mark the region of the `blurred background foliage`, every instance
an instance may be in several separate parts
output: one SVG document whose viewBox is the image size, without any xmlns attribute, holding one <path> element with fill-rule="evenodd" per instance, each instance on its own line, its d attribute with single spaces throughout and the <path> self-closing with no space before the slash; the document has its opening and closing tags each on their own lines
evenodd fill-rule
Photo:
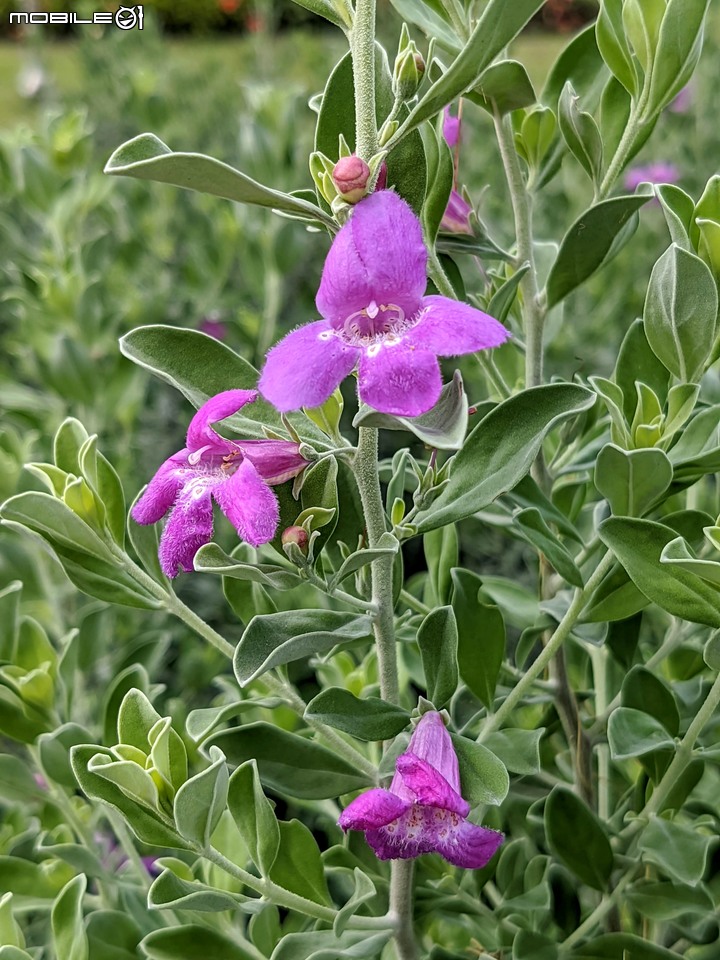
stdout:
<svg viewBox="0 0 720 960">
<path fill-rule="evenodd" d="M 70 37 L 39 29 L 5 37 L 0 48 L 0 197 L 0 410 L 0 498 L 40 485 L 21 465 L 28 460 L 51 460 L 50 439 L 65 416 L 75 416 L 100 437 L 100 447 L 119 471 L 128 498 L 132 500 L 162 460 L 180 445 L 190 409 L 182 398 L 119 355 L 117 338 L 139 324 L 164 323 L 206 330 L 258 365 L 267 347 L 286 331 L 314 316 L 314 300 L 328 238 L 270 213 L 161 185 L 106 178 L 101 171 L 112 149 L 130 137 L 151 129 L 174 149 L 207 153 L 226 161 L 271 186 L 289 190 L 312 186 L 307 164 L 316 119 L 308 103 L 320 91 L 329 66 L 345 52 L 339 32 L 309 24 L 302 10 L 290 3 L 176 2 L 153 0 L 142 32 L 85 26 Z M 668 242 L 659 206 L 644 209 L 640 230 L 611 265 L 569 298 L 551 321 L 549 371 L 570 377 L 575 371 L 609 375 L 624 331 L 640 313 L 651 267 Z M 83 631 L 89 686 L 122 669 L 116 658 L 92 659 L 100 635 L 130 661 L 162 657 L 167 644 L 148 644 L 166 628 L 163 616 L 105 607 L 78 594 L 43 548 L 10 531 L 1 531 L 0 589 L 12 579 L 24 580 L 23 607 L 58 640 L 74 627 Z M 681 185 L 696 198 L 718 165 L 720 131 L 711 110 L 720 44 L 720 18 L 715 11 L 686 112 L 666 111 L 652 140 L 635 161 L 675 163 Z M 489 117 L 470 103 L 464 105 L 459 177 L 498 243 L 512 240 L 509 203 Z M 582 25 L 594 12 L 594 4 L 557 2 L 546 7 L 543 22 L 520 38 L 511 53 L 525 63 L 537 90 L 566 39 L 560 31 Z M 536 231 L 548 244 L 558 242 L 568 222 L 590 202 L 581 168 L 568 162 L 538 196 Z M 164 677 L 189 705 L 218 669 L 217 654 L 195 642 L 185 644 L 176 627 Z M 525 550 L 491 527 L 462 534 L 463 564 L 523 579 Z M 240 630 L 212 577 L 181 577 L 179 593 L 231 641 Z M 468 294 L 480 289 L 484 272 L 498 266 L 463 257 L 463 277 Z M 470 357 L 461 366 L 472 402 L 485 397 L 483 375 Z M 383 3 L 380 34 L 393 50 L 400 21 Z M 0 20 L 6 24 L 10 4 L 0 1 Z M 395 446 L 407 438 L 385 434 L 385 442 Z"/>
</svg>

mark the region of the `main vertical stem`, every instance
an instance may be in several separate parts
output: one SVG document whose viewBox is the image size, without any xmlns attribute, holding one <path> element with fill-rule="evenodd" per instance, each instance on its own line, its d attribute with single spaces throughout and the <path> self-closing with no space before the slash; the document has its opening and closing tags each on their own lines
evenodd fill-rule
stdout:
<svg viewBox="0 0 720 960">
<path fill-rule="evenodd" d="M 350 37 L 350 45 L 353 69 L 355 97 L 356 137 L 356 154 L 367 162 L 378 151 L 378 138 L 375 108 L 375 26 L 376 4 L 375 0 L 357 0 L 353 27 Z"/>
<path fill-rule="evenodd" d="M 384 556 L 371 563 L 372 600 L 376 609 L 374 628 L 381 696 L 387 701 L 396 704 L 400 703 L 394 622 L 393 573 L 393 558 Z M 370 548 L 375 546 L 387 528 L 380 486 L 378 467 L 378 434 L 376 428 L 360 427 L 354 469 L 363 506 Z M 417 954 L 413 924 L 412 876 L 413 861 L 392 860 L 389 907 L 395 926 L 395 939 L 399 960 L 416 960 Z"/>
</svg>

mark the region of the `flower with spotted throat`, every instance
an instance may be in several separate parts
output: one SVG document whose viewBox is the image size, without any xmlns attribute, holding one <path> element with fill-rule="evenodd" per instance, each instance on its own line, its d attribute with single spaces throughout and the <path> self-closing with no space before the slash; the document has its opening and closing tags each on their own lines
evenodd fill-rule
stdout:
<svg viewBox="0 0 720 960">
<path fill-rule="evenodd" d="M 437 403 L 443 383 L 437 356 L 455 356 L 499 346 L 510 334 L 497 320 L 466 304 L 438 295 L 425 296 L 427 255 L 421 225 L 411 208 L 392 190 L 382 190 L 360 200 L 348 222 L 339 231 L 326 258 L 316 304 L 323 319 L 293 330 L 268 353 L 259 384 L 260 393 L 280 411 L 320 406 L 357 365 L 359 399 L 382 413 L 414 417 L 426 412 Z"/>
<path fill-rule="evenodd" d="M 211 424 L 225 419 L 256 399 L 258 391 L 237 389 L 223 392 L 209 399 L 192 418 L 187 432 L 186 447 L 166 460 L 161 466 L 132 510 L 132 518 L 139 524 L 154 524 L 171 511 L 159 543 L 160 564 L 165 575 L 173 579 L 180 569 L 189 572 L 193 570 L 193 558 L 198 549 L 211 540 L 213 533 L 213 498 L 233 525 L 242 539 L 255 547 L 272 540 L 280 520 L 277 498 L 270 488 L 297 476 L 310 463 L 300 455 L 297 443 L 279 440 L 229 440 L 219 435 L 211 428 Z"/>
<path fill-rule="evenodd" d="M 453 865 L 468 869 L 479 869 L 487 864 L 503 841 L 503 834 L 471 823 L 467 819 L 471 806 L 461 797 L 458 761 L 450 737 L 440 713 L 433 711 L 423 715 L 413 733 L 407 751 L 396 760 L 396 771 L 389 790 L 374 788 L 360 795 L 342 812 L 338 822 L 343 830 L 364 830 L 367 841 L 379 859 L 411 859 L 426 853 L 437 852 Z"/>
</svg>

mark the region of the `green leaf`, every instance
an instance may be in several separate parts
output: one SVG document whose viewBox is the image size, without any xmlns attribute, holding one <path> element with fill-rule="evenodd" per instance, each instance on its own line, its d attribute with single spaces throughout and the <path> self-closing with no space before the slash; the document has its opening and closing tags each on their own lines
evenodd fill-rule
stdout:
<svg viewBox="0 0 720 960">
<path fill-rule="evenodd" d="M 538 773 L 541 768 L 540 753 L 540 741 L 545 731 L 544 727 L 533 730 L 507 728 L 492 733 L 484 739 L 484 743 L 504 764 L 509 771 L 521 775 L 532 775 Z"/>
<path fill-rule="evenodd" d="M 209 708 L 202 708 L 190 711 L 186 720 L 186 733 L 196 743 L 203 741 L 215 728 L 226 721 L 239 715 L 248 710 L 262 708 L 273 709 L 285 703 L 280 697 L 264 697 L 262 698 L 252 698 Z"/>
<path fill-rule="evenodd" d="M 53 906 L 51 914 L 51 922 L 54 946 L 57 957 L 67 960 L 88 960 L 88 944 L 83 922 L 82 900 L 86 890 L 87 882 L 85 875 L 80 874 L 69 882 L 62 890 Z"/>
<path fill-rule="evenodd" d="M 52 782 L 74 791 L 78 787 L 70 762 L 70 751 L 72 747 L 89 741 L 91 736 L 85 728 L 75 723 L 64 723 L 51 733 L 43 734 L 38 740 L 38 749 L 42 768 Z M 1 772 L 0 767 L 0 782 L 4 782 Z"/>
<path fill-rule="evenodd" d="M 423 535 L 423 548 L 428 568 L 428 574 L 424 600 L 431 607 L 448 602 L 451 585 L 451 570 L 457 566 L 458 560 L 458 541 L 457 532 L 453 524 L 440 528 Z"/>
<path fill-rule="evenodd" d="M 363 870 L 355 866 L 353 873 L 355 888 L 353 894 L 339 911 L 333 924 L 333 931 L 337 937 L 343 934 L 349 921 L 357 912 L 360 907 L 378 894 L 375 885 Z"/>
<path fill-rule="evenodd" d="M 653 882 L 638 881 L 625 894 L 630 904 L 643 915 L 652 920 L 664 922 L 689 914 L 704 917 L 713 909 L 710 895 L 701 887 L 693 888 L 669 881 Z"/>
<path fill-rule="evenodd" d="M 651 274 L 643 315 L 647 339 L 653 351 L 671 373 L 684 382 L 698 382 L 713 348 L 717 326 L 718 308 L 718 295 L 714 279 L 707 265 L 699 257 L 673 243 L 656 263 Z"/>
<path fill-rule="evenodd" d="M 330 687 L 320 692 L 306 707 L 305 715 L 308 719 L 320 721 L 328 725 L 341 730 L 361 740 L 368 741 L 390 740 L 405 729 L 411 720 L 408 711 L 376 697 L 364 697 L 360 699 L 347 690 L 336 687 Z"/>
<path fill-rule="evenodd" d="M 117 724 L 117 742 L 130 745 L 144 752 L 148 752 L 148 739 L 150 732 L 158 721 L 162 719 L 153 706 L 145 693 L 141 689 L 131 688 L 124 696 L 119 708 Z"/>
<path fill-rule="evenodd" d="M 303 799 L 320 799 L 333 798 L 369 785 L 367 778 L 348 762 L 338 757 L 330 750 L 312 741 L 263 722 L 258 722 L 214 734 L 210 740 L 222 749 L 231 763 L 240 764 L 255 757 L 262 782 L 271 790 Z"/>
<path fill-rule="evenodd" d="M 71 760 L 73 771 L 82 790 L 91 799 L 100 800 L 112 806 L 122 814 L 139 839 L 145 843 L 176 848 L 185 848 L 184 844 L 159 813 L 139 804 L 124 793 L 120 786 L 101 776 L 91 768 L 91 762 L 99 757 L 107 758 L 106 763 L 115 759 L 108 749 L 94 745 L 82 745 L 71 748 Z"/>
<path fill-rule="evenodd" d="M 662 723 L 653 716 L 640 710 L 622 706 L 613 711 L 608 722 L 608 741 L 613 759 L 624 760 L 642 756 L 656 750 L 674 750 L 674 742 Z"/>
<path fill-rule="evenodd" d="M 637 226 L 637 218 L 633 215 L 654 196 L 648 187 L 644 192 L 639 192 L 631 196 L 621 196 L 602 201 L 586 210 L 573 224 L 565 235 L 547 281 L 547 293 L 548 307 L 554 306 L 614 256 L 634 232 Z"/>
<path fill-rule="evenodd" d="M 669 375 L 667 370 L 654 354 L 647 340 L 643 320 L 637 319 L 630 325 L 621 345 L 614 373 L 615 383 L 622 389 L 623 397 L 622 411 L 628 423 L 632 422 L 638 400 L 636 382 L 641 382 L 649 386 L 663 402 L 667 396 Z"/>
<path fill-rule="evenodd" d="M 501 494 L 509 491 L 527 474 L 541 447 L 545 435 L 563 420 L 589 409 L 595 401 L 595 395 L 584 388 L 571 383 L 558 383 L 528 389 L 496 406 L 471 432 L 462 448 L 453 460 L 449 484 L 428 510 L 420 513 L 416 524 L 418 532 L 423 533 L 465 518 L 484 508 Z"/>
<path fill-rule="evenodd" d="M 280 836 L 279 850 L 269 875 L 270 879 L 287 890 L 320 904 L 327 905 L 331 904 L 319 848 L 310 830 L 298 820 L 292 820 L 288 822 L 279 822 Z"/>
<path fill-rule="evenodd" d="M 448 69 L 423 95 L 399 130 L 404 136 L 424 121 L 433 117 L 446 105 L 476 84 L 484 71 L 505 46 L 518 34 L 542 4 L 542 0 L 516 0 L 511 5 L 502 0 L 490 0 L 483 10 L 467 43 Z"/>
<path fill-rule="evenodd" d="M 555 569 L 569 584 L 582 588 L 583 584 L 582 576 L 570 554 L 547 524 L 540 510 L 534 507 L 517 510 L 513 515 L 513 520 L 519 527 L 523 537 L 544 554 Z"/>
<path fill-rule="evenodd" d="M 536 101 L 535 91 L 525 68 L 519 61 L 509 59 L 497 62 L 488 67 L 480 77 L 476 87 L 465 94 L 466 98 L 492 113 L 497 110 L 501 115 L 519 109 L 533 105 Z"/>
<path fill-rule="evenodd" d="M 117 563 L 109 548 L 89 525 L 61 501 L 50 495 L 42 492 L 29 491 L 10 498 L 1 507 L 2 519 L 21 525 L 40 535 L 52 545 L 82 553 L 99 560 L 115 564 Z"/>
<path fill-rule="evenodd" d="M 361 406 L 353 421 L 353 427 L 372 426 L 381 429 L 409 431 L 428 446 L 438 449 L 456 450 L 462 447 L 467 429 L 468 415 L 468 402 L 460 372 L 456 370 L 451 381 L 443 386 L 438 402 L 431 410 L 417 417 L 411 418 L 380 413 L 365 405 Z"/>
<path fill-rule="evenodd" d="M 545 829 L 549 845 L 555 854 L 581 881 L 598 890 L 606 890 L 613 867 L 613 855 L 608 838 L 601 823 L 582 800 L 566 787 L 555 786 L 546 800 L 544 816 Z"/>
<path fill-rule="evenodd" d="M 705 871 L 707 856 L 710 845 L 714 842 L 714 837 L 701 833 L 695 828 L 677 821 L 670 821 L 658 816 L 652 818 L 639 836 L 639 846 L 646 860 L 659 866 L 670 878 L 694 886 L 700 882 Z"/>
<path fill-rule="evenodd" d="M 665 525 L 646 520 L 613 517 L 603 522 L 598 529 L 599 536 L 613 552 L 642 593 L 670 613 L 697 623 L 704 623 L 714 627 L 720 627 L 720 593 L 700 578 L 682 569 L 671 568 L 661 562 L 661 555 L 666 545 L 677 537 L 676 531 Z"/>
<path fill-rule="evenodd" d="M 248 945 L 247 949 L 235 940 L 231 940 L 207 926 L 189 924 L 156 930 L 146 936 L 142 941 L 140 946 L 148 960 L 209 960 L 257 960 L 257 951 Z"/>
<path fill-rule="evenodd" d="M 38 786 L 27 764 L 18 757 L 12 754 L 0 754 L 0 795 L 3 799 L 14 803 L 20 801 L 26 803 L 30 800 L 36 801 L 40 800 L 44 801 L 47 792 Z"/>
<path fill-rule="evenodd" d="M 277 590 L 290 590 L 303 582 L 297 573 L 277 565 L 260 563 L 256 564 L 247 563 L 229 556 L 216 543 L 209 543 L 199 549 L 194 558 L 193 563 L 195 571 L 220 574 L 234 579 L 258 583 Z"/>
<path fill-rule="evenodd" d="M 394 557 L 399 551 L 399 542 L 392 534 L 385 532 L 381 536 L 375 548 L 363 548 L 349 555 L 342 563 L 337 573 L 332 578 L 329 585 L 329 593 L 349 576 L 366 565 L 377 559 L 390 556 Z"/>
<path fill-rule="evenodd" d="M 700 54 L 704 21 L 710 0 L 668 0 L 660 28 L 657 46 L 653 59 L 648 100 L 645 113 L 650 116 L 661 111 L 686 84 L 691 76 Z"/>
<path fill-rule="evenodd" d="M 569 149 L 594 183 L 598 183 L 601 177 L 603 158 L 603 145 L 600 132 L 592 116 L 578 107 L 579 98 L 571 83 L 567 80 L 559 100 L 558 120 L 561 133 Z"/>
<path fill-rule="evenodd" d="M 314 932 L 300 933 L 291 933 L 282 938 L 272 955 L 271 960 L 336 960 L 340 957 L 350 960 L 362 960 L 379 957 L 390 936 L 390 932 L 374 933 L 368 931 L 346 930 L 339 938 L 331 930 L 319 930 Z"/>
<path fill-rule="evenodd" d="M 258 901 L 211 887 L 197 881 L 189 881 L 180 877 L 170 869 L 165 869 L 154 881 L 148 893 L 148 909 L 153 910 L 174 909 L 213 913 L 227 910 L 249 912 L 259 906 Z"/>
<path fill-rule="evenodd" d="M 677 442 L 668 452 L 669 458 L 673 464 L 675 481 L 691 481 L 720 469 L 720 405 L 714 405 L 700 411 L 683 430 Z"/>
<path fill-rule="evenodd" d="M 439 709 L 446 705 L 457 689 L 458 679 L 458 628 L 454 610 L 450 605 L 434 609 L 425 617 L 418 630 L 417 640 L 420 650 L 425 678 L 427 698 Z"/>
<path fill-rule="evenodd" d="M 326 457 L 307 469 L 304 474 L 301 494 L 302 522 L 317 507 L 316 517 L 324 510 L 331 514 L 329 522 L 323 524 L 314 545 L 315 556 L 318 556 L 323 547 L 330 539 L 336 528 L 340 508 L 337 489 L 338 463 L 333 457 Z M 319 527 L 319 523 L 312 527 L 313 531 Z"/>
<path fill-rule="evenodd" d="M 669 542 L 664 548 L 660 556 L 661 563 L 666 564 L 672 569 L 680 569 L 692 575 L 699 577 L 704 581 L 720 589 L 720 565 L 718 561 L 698 559 L 688 546 L 683 537 L 679 537 Z"/>
<path fill-rule="evenodd" d="M 277 857 L 280 841 L 280 830 L 271 802 L 265 797 L 260 781 L 256 761 L 251 759 L 238 767 L 230 778 L 227 801 L 229 809 L 246 844 L 251 857 L 263 876 L 268 875 Z"/>
<path fill-rule="evenodd" d="M 623 707 L 641 710 L 657 719 L 665 728 L 672 738 L 679 734 L 680 718 L 677 704 L 673 693 L 663 682 L 644 666 L 637 665 L 632 668 L 623 681 L 621 693 L 621 703 Z"/>
<path fill-rule="evenodd" d="M 177 830 L 184 838 L 205 848 L 209 844 L 210 838 L 226 806 L 228 795 L 228 773 L 224 754 L 216 747 L 210 747 L 209 754 L 211 765 L 187 781 L 179 788 L 174 801 L 174 816 Z"/>
<path fill-rule="evenodd" d="M 654 507 L 671 485 L 673 472 L 671 463 L 663 451 L 655 448 L 626 451 L 613 444 L 606 444 L 597 456 L 594 481 L 598 490 L 608 501 L 615 516 L 639 517 Z"/>
<path fill-rule="evenodd" d="M 647 940 L 631 934 L 613 933 L 594 937 L 591 942 L 573 949 L 572 957 L 584 960 L 677 960 L 677 952 L 653 944 Z"/>
<path fill-rule="evenodd" d="M 498 805 L 502 802 L 509 790 L 509 778 L 504 764 L 486 746 L 451 732 L 452 742 L 458 757 L 463 796 L 472 807 L 482 804 Z"/>
<path fill-rule="evenodd" d="M 211 157 L 195 153 L 174 152 L 156 136 L 147 132 L 129 140 L 114 151 L 106 164 L 104 172 L 111 175 L 119 175 L 165 183 L 243 203 L 248 203 L 290 213 L 305 220 L 317 221 L 334 228 L 334 221 L 317 206 L 299 198 L 264 186 L 226 164 Z"/>
<path fill-rule="evenodd" d="M 554 108 L 557 106 L 563 88 L 568 81 L 584 95 L 588 95 L 594 87 L 603 82 L 606 74 L 603 68 L 603 63 L 596 41 L 594 24 L 589 24 L 560 49 L 557 59 L 549 71 L 541 96 L 542 102 Z"/>
<path fill-rule="evenodd" d="M 368 637 L 372 634 L 372 622 L 368 616 L 320 609 L 316 610 L 294 610 L 253 617 L 248 625 L 236 649 L 233 663 L 236 677 L 240 685 L 244 686 L 274 667 L 316 654 L 328 652 L 339 644 Z"/>
<path fill-rule="evenodd" d="M 614 75 L 631 95 L 637 92 L 638 82 L 622 19 L 622 0 L 605 0 L 601 6 L 595 28 L 597 45 L 605 62 Z"/>
<path fill-rule="evenodd" d="M 48 864 L 40 864 L 19 857 L 0 855 L 0 895 L 9 892 L 19 898 L 31 898 L 35 901 L 52 899 L 56 897 L 65 883 L 69 869 L 64 867 L 61 871 L 47 869 Z"/>
<path fill-rule="evenodd" d="M 423 142 L 426 164 L 426 194 L 422 209 L 421 218 L 426 243 L 434 244 L 453 187 L 454 177 L 454 165 L 452 153 L 442 134 L 430 123 L 421 125 L 420 132 Z"/>
<path fill-rule="evenodd" d="M 487 307 L 488 314 L 500 322 L 505 323 L 516 297 L 520 282 L 530 268 L 529 263 L 524 263 L 506 280 L 492 296 Z"/>
<path fill-rule="evenodd" d="M 451 571 L 453 587 L 452 606 L 457 620 L 458 642 L 457 658 L 460 675 L 470 690 L 487 706 L 491 708 L 494 698 L 494 692 L 505 651 L 505 627 L 503 617 L 497 607 L 481 601 L 478 594 L 484 583 L 479 576 L 469 571 L 457 568 Z"/>
</svg>

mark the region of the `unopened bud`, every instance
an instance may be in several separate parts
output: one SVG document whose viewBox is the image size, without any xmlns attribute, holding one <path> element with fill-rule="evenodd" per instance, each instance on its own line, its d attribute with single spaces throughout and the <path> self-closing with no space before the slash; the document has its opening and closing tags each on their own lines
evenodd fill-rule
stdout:
<svg viewBox="0 0 720 960">
<path fill-rule="evenodd" d="M 295 544 L 305 556 L 307 554 L 309 542 L 309 534 L 302 526 L 292 526 L 285 529 L 281 536 L 281 542 L 283 546 L 290 544 Z"/>
<path fill-rule="evenodd" d="M 386 189 L 388 173 L 387 165 L 384 161 L 380 167 L 377 178 L 375 188 L 375 192 Z"/>
<path fill-rule="evenodd" d="M 355 155 L 340 158 L 333 170 L 332 177 L 334 185 L 346 203 L 354 204 L 358 202 L 366 195 L 368 182 L 370 177 L 370 168 L 365 161 Z"/>
<path fill-rule="evenodd" d="M 404 102 L 413 98 L 417 91 L 425 71 L 425 62 L 412 40 L 405 49 L 397 57 L 395 61 L 393 79 L 393 92 L 396 99 Z"/>
</svg>

